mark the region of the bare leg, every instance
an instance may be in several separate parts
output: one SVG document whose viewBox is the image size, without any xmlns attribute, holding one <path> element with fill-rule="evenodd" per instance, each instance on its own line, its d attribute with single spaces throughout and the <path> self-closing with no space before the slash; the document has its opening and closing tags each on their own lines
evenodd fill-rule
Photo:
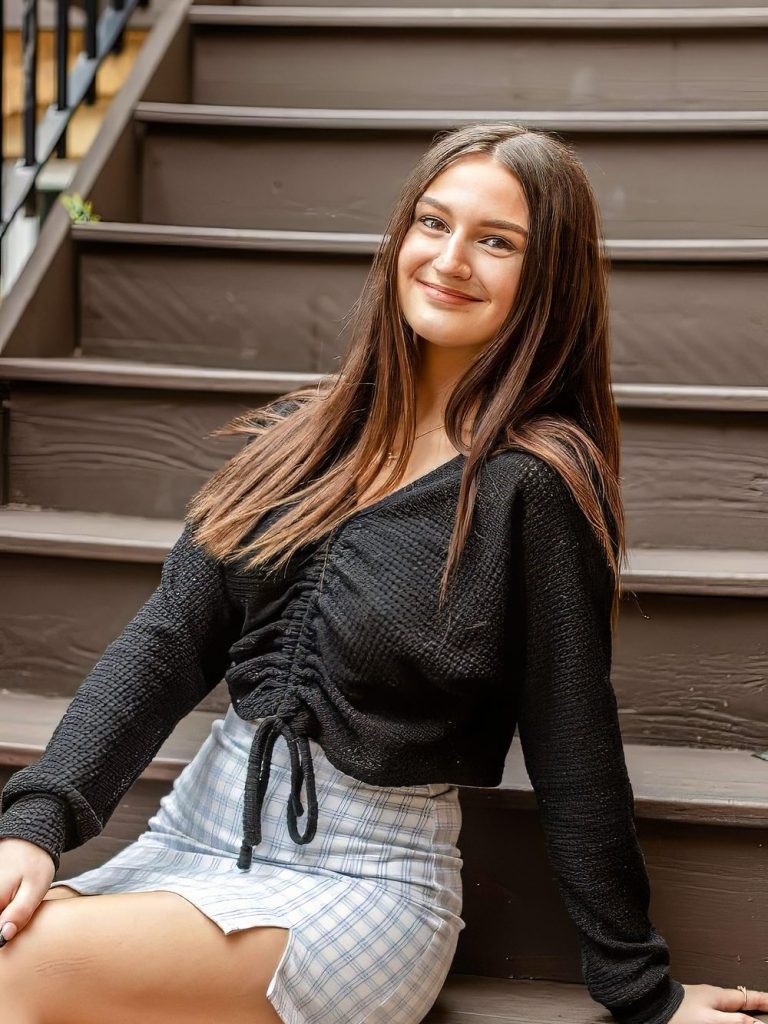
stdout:
<svg viewBox="0 0 768 1024">
<path fill-rule="evenodd" d="M 13 1024 L 137 1024 L 222 1024 L 280 1024 L 280 1018 L 266 998 L 266 989 L 286 946 L 289 932 L 286 928 L 261 926 L 227 934 L 185 898 L 167 891 L 94 895 L 76 900 L 77 892 L 62 886 L 48 892 L 26 927 L 0 953 L 0 987 L 5 1005 L 14 1007 Z"/>
</svg>

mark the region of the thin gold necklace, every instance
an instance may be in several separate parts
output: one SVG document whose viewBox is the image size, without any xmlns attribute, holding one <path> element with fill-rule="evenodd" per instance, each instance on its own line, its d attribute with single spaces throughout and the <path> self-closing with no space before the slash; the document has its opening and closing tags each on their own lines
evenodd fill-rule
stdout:
<svg viewBox="0 0 768 1024">
<path fill-rule="evenodd" d="M 420 434 L 416 434 L 414 440 L 444 426 L 442 423 L 437 426 L 421 433 Z M 396 458 L 396 454 L 395 454 L 390 450 L 386 457 L 387 460 L 391 460 Z"/>
</svg>

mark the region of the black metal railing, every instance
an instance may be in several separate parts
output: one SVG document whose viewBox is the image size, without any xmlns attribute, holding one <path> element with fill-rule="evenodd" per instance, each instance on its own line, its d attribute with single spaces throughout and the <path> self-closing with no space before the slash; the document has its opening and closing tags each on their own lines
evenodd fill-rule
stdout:
<svg viewBox="0 0 768 1024">
<path fill-rule="evenodd" d="M 56 99 L 38 121 L 37 74 L 39 26 L 38 0 L 23 0 L 21 32 L 23 108 L 22 112 L 23 154 L 15 163 L 6 165 L 4 150 L 3 97 L 4 88 L 3 45 L 0 45 L 0 214 L 0 242 L 22 206 L 32 215 L 37 211 L 36 183 L 39 173 L 54 152 L 59 159 L 67 156 L 67 128 L 70 120 L 81 104 L 93 105 L 96 100 L 96 77 L 98 69 L 105 57 L 122 51 L 125 26 L 135 7 L 148 7 L 149 0 L 108 0 L 108 5 L 99 15 L 98 0 L 82 0 L 85 21 L 83 36 L 84 49 L 79 53 L 72 69 L 68 70 L 70 0 L 56 0 L 55 39 L 55 67 Z M 0 42 L 4 43 L 5 23 L 4 0 L 0 0 Z"/>
</svg>

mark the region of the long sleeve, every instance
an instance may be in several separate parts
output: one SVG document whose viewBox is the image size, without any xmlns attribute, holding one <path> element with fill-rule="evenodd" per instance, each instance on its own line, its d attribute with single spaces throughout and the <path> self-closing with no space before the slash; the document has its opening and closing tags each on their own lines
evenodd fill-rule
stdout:
<svg viewBox="0 0 768 1024">
<path fill-rule="evenodd" d="M 624 756 L 616 698 L 611 681 L 612 640 L 610 630 L 611 577 L 608 562 L 588 522 L 558 472 L 539 459 L 524 478 L 518 552 L 522 583 L 524 665 L 517 698 L 517 723 L 526 767 L 535 793 L 548 854 L 565 906 L 578 931 L 582 972 L 590 995 L 623 1024 L 666 1024 L 684 998 L 683 986 L 670 977 L 668 946 L 649 920 L 650 884 L 634 821 L 634 797 Z"/>
<path fill-rule="evenodd" d="M 239 634 L 240 614 L 227 593 L 221 565 L 192 541 L 191 529 L 187 523 L 163 564 L 160 584 L 119 636 L 109 646 L 81 684 L 38 761 L 12 774 L 0 796 L 0 838 L 25 838 L 49 852 L 58 871 L 61 852 L 78 847 L 101 832 L 120 800 L 148 765 L 178 723 L 219 683 L 228 665 L 228 651 Z"/>
</svg>

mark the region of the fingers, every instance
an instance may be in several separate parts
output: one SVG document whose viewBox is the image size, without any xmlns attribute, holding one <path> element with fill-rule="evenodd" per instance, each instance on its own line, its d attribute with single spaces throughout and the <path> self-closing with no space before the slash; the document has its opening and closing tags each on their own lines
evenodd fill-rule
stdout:
<svg viewBox="0 0 768 1024">
<path fill-rule="evenodd" d="M 735 1011 L 721 1014 L 718 1024 L 743 1024 L 754 1020 L 750 1013 L 756 1013 L 768 1012 L 768 993 L 759 990 L 747 988 L 747 1001 L 744 1000 L 744 992 L 738 988 L 719 988 L 715 1009 L 723 1011 Z"/>
<path fill-rule="evenodd" d="M 5 837 L 0 868 L 0 949 L 13 939 L 26 925 L 41 902 L 55 874 L 50 856 L 35 845 L 23 840 Z"/>
<path fill-rule="evenodd" d="M 46 887 L 41 890 L 41 885 L 22 881 L 14 897 L 0 914 L 0 948 L 17 935 L 27 924 L 42 900 Z"/>
</svg>

